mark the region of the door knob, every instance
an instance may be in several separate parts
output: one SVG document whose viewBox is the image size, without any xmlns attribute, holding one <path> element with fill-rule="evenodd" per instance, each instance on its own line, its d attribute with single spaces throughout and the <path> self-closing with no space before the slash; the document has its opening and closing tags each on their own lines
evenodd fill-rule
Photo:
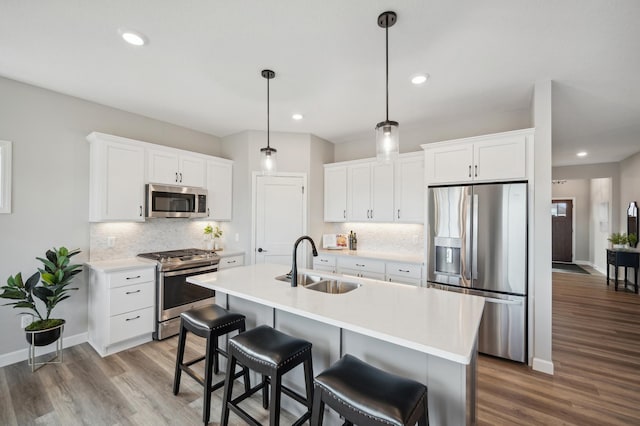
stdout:
<svg viewBox="0 0 640 426">
<path fill-rule="evenodd" d="M 261 253 L 262 252 L 266 252 L 268 251 L 261 248 L 257 248 L 259 249 L 257 251 Z"/>
</svg>

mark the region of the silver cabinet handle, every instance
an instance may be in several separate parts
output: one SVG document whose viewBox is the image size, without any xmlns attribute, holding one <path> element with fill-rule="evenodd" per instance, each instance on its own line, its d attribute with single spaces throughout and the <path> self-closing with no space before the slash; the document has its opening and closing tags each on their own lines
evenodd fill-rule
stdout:
<svg viewBox="0 0 640 426">
<path fill-rule="evenodd" d="M 182 173 L 181 172 L 179 173 L 180 177 L 180 181 L 182 184 L 183 178 L 182 177 Z"/>
<path fill-rule="evenodd" d="M 369 217 L 373 219 L 374 215 L 374 213 L 373 208 L 371 211 L 371 217 Z"/>
<path fill-rule="evenodd" d="M 236 260 L 232 260 L 234 261 L 228 261 L 227 264 L 232 264 L 236 263 Z"/>
<path fill-rule="evenodd" d="M 126 321 L 130 321 L 135 320 L 140 318 L 140 315 L 137 316 L 132 318 L 128 318 L 124 320 Z"/>
<path fill-rule="evenodd" d="M 325 263 L 329 261 L 326 259 L 320 259 L 320 262 L 325 262 Z"/>
<path fill-rule="evenodd" d="M 142 217 L 142 205 L 140 205 L 139 208 L 139 216 Z"/>
<path fill-rule="evenodd" d="M 397 218 L 400 219 L 400 209 L 398 209 L 397 212 Z"/>
<path fill-rule="evenodd" d="M 138 276 L 130 277 L 126 277 L 127 280 L 136 279 L 141 278 L 141 277 L 139 274 Z"/>
<path fill-rule="evenodd" d="M 409 270 L 398 269 L 399 272 L 409 273 L 411 271 Z"/>
<path fill-rule="evenodd" d="M 132 294 L 139 293 L 142 291 L 139 289 L 135 291 L 132 291 L 126 292 L 127 295 Z"/>
<path fill-rule="evenodd" d="M 207 215 L 210 216 L 211 216 L 210 212 L 210 208 L 207 208 Z"/>
<path fill-rule="evenodd" d="M 470 164 L 468 167 L 468 176 L 470 179 L 471 175 L 471 170 L 472 166 Z"/>
<path fill-rule="evenodd" d="M 363 264 L 356 264 L 358 263 L 354 264 L 359 267 L 365 267 L 365 265 Z"/>
<path fill-rule="evenodd" d="M 346 218 L 346 210 L 343 210 L 343 218 L 347 219 Z"/>
<path fill-rule="evenodd" d="M 178 183 L 178 172 L 176 172 L 175 175 L 175 182 Z"/>
<path fill-rule="evenodd" d="M 477 165 L 473 166 L 475 167 L 475 177 L 478 177 L 478 167 Z"/>
</svg>

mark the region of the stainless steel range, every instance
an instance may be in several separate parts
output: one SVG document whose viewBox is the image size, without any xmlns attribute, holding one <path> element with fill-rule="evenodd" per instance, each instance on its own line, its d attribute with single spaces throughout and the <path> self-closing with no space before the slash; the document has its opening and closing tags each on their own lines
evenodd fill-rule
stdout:
<svg viewBox="0 0 640 426">
<path fill-rule="evenodd" d="M 154 339 L 159 340 L 178 334 L 180 323 L 180 314 L 192 308 L 202 306 L 213 303 L 215 292 L 187 282 L 187 277 L 216 271 L 221 257 L 209 251 L 198 249 L 179 250 L 138 254 L 139 257 L 157 261 L 156 286 L 156 298 L 157 306 L 155 331 L 153 335 Z"/>
</svg>

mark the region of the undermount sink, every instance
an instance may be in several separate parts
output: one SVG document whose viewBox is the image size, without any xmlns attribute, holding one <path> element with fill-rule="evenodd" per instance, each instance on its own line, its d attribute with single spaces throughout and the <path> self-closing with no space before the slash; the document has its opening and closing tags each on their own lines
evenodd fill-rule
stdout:
<svg viewBox="0 0 640 426">
<path fill-rule="evenodd" d="M 314 275 L 302 274 L 298 274 L 298 284 L 307 289 L 330 294 L 341 294 L 349 292 L 361 286 L 362 284 L 337 280 Z M 275 277 L 276 280 L 287 282 L 291 282 L 291 276 L 288 274 Z"/>
<path fill-rule="evenodd" d="M 297 281 L 298 285 L 305 286 L 322 281 L 325 279 L 319 276 L 305 274 L 301 273 L 303 274 L 298 274 L 298 278 Z M 275 279 L 281 281 L 291 283 L 291 274 L 286 274 L 275 277 Z"/>
<path fill-rule="evenodd" d="M 356 289 L 362 285 L 357 283 L 341 281 L 330 279 L 327 280 L 324 280 L 311 284 L 306 285 L 305 288 L 316 291 L 332 294 L 341 294 L 349 292 Z"/>
</svg>

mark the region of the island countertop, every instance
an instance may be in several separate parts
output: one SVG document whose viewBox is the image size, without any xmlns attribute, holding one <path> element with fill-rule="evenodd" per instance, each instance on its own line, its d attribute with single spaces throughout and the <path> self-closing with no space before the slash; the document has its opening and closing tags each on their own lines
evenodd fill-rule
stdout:
<svg viewBox="0 0 640 426">
<path fill-rule="evenodd" d="M 341 280 L 362 283 L 361 287 L 345 294 L 328 294 L 307 289 L 301 286 L 291 287 L 289 283 L 279 281 L 274 278 L 289 272 L 289 266 L 272 264 L 257 264 L 188 277 L 187 281 L 228 295 L 237 297 L 395 344 L 461 364 L 468 365 L 471 361 L 484 305 L 484 298 L 434 289 L 409 286 L 362 278 L 348 277 L 318 271 L 302 270 L 298 271 L 329 277 L 337 277 Z"/>
</svg>

